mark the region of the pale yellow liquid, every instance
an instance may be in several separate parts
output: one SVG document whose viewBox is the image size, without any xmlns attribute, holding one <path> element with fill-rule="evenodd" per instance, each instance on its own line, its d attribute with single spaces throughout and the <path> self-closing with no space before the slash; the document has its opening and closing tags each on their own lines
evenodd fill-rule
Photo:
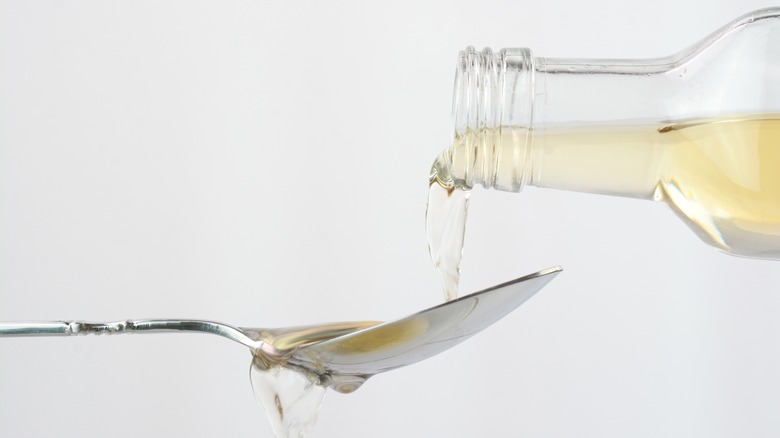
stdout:
<svg viewBox="0 0 780 438">
<path fill-rule="evenodd" d="M 430 177 L 431 188 L 427 217 L 429 246 L 436 265 L 442 275 L 448 295 L 457 290 L 467 207 L 457 193 L 467 193 L 470 185 L 489 178 L 498 187 L 513 187 L 522 176 L 535 186 L 657 200 L 666 204 L 704 241 L 730 254 L 767 259 L 780 259 L 780 114 L 763 115 L 663 123 L 641 123 L 561 129 L 551 128 L 531 132 L 532 146 L 529 158 L 518 145 L 530 134 L 526 128 L 505 128 L 462 135 L 435 162 Z M 489 139 L 492 146 L 472 147 L 473 139 L 478 136 Z M 654 224 L 636 224 L 638 233 L 642 227 Z"/>
<path fill-rule="evenodd" d="M 751 257 L 780 259 L 780 117 L 773 115 L 638 126 L 622 126 L 543 133 L 534 138 L 534 161 L 538 160 L 531 183 L 540 186 L 653 199 L 667 204 L 705 242 L 731 254 Z"/>
</svg>

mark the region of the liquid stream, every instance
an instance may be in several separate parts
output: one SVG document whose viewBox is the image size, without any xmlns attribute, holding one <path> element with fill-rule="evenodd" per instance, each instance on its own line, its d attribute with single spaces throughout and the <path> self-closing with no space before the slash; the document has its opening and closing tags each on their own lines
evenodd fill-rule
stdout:
<svg viewBox="0 0 780 438">
<path fill-rule="evenodd" d="M 458 297 L 458 287 L 460 279 L 465 232 L 469 201 L 470 191 L 458 188 L 448 182 L 440 183 L 437 179 L 440 174 L 432 174 L 432 180 L 430 184 L 426 218 L 429 249 L 434 265 L 440 274 L 443 285 L 445 297 L 448 301 Z"/>
</svg>

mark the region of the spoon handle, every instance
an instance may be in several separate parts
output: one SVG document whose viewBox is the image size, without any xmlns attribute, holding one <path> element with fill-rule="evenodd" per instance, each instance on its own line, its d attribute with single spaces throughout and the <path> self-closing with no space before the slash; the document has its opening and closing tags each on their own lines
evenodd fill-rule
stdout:
<svg viewBox="0 0 780 438">
<path fill-rule="evenodd" d="M 238 328 L 222 323 L 200 320 L 170 319 L 156 319 L 154 320 L 128 320 L 96 323 L 75 321 L 42 321 L 20 322 L 0 322 L 0 337 L 55 336 L 67 336 L 91 334 L 115 334 L 145 332 L 153 333 L 170 332 L 196 332 L 213 334 L 227 338 L 255 350 L 265 350 L 266 344 L 261 341 L 255 341 Z"/>
</svg>

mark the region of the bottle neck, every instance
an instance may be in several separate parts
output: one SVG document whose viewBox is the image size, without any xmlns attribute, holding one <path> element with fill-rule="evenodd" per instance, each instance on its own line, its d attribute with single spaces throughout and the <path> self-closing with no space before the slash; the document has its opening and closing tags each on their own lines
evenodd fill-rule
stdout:
<svg viewBox="0 0 780 438">
<path fill-rule="evenodd" d="M 534 93 L 534 60 L 529 49 L 503 49 L 496 53 L 487 48 L 477 53 L 472 46 L 460 53 L 457 66 L 453 99 L 453 117 L 455 128 L 451 157 L 451 171 L 455 184 L 469 188 L 476 184 L 508 191 L 520 191 L 528 181 L 531 171 L 525 167 L 531 164 L 530 158 L 532 141 L 530 129 L 533 125 Z M 498 164 L 507 162 L 507 153 L 512 155 L 512 168 L 501 172 Z M 508 128 L 515 129 L 509 136 Z"/>
<path fill-rule="evenodd" d="M 479 184 L 487 188 L 518 192 L 527 184 L 573 190 L 643 197 L 647 197 L 647 175 L 636 175 L 640 181 L 626 183 L 626 172 L 612 172 L 623 176 L 622 182 L 611 180 L 608 174 L 593 175 L 589 182 L 584 162 L 580 170 L 581 182 L 564 177 L 566 172 L 560 168 L 549 170 L 550 165 L 557 159 L 567 162 L 588 153 L 587 148 L 575 149 L 561 148 L 551 151 L 548 145 L 560 145 L 560 138 L 552 143 L 546 139 L 547 133 L 567 130 L 574 127 L 606 125 L 618 121 L 661 121 L 676 111 L 667 105 L 677 86 L 669 73 L 679 66 L 670 59 L 648 60 L 591 60 L 535 58 L 528 49 L 503 49 L 495 53 L 488 49 L 478 52 L 469 47 L 460 54 L 456 75 L 453 109 L 455 136 L 451 150 L 452 174 L 456 183 L 469 188 Z M 602 172 L 604 166 L 591 166 L 593 172 Z M 573 152 L 568 159 L 559 154 Z"/>
</svg>

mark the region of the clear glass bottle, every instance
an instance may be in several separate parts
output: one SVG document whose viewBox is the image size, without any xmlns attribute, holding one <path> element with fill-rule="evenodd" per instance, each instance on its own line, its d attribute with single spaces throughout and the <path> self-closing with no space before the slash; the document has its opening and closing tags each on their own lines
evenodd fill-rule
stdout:
<svg viewBox="0 0 780 438">
<path fill-rule="evenodd" d="M 641 60 L 535 58 L 529 49 L 475 50 L 471 47 L 461 52 L 457 68 L 453 106 L 455 133 L 452 147 L 444 151 L 432 168 L 432 180 L 449 189 L 469 189 L 477 184 L 505 191 L 520 192 L 525 185 L 655 200 L 667 204 L 704 241 L 731 254 L 780 260 L 780 7 L 753 12 L 738 19 L 693 46 L 670 57 Z"/>
</svg>

